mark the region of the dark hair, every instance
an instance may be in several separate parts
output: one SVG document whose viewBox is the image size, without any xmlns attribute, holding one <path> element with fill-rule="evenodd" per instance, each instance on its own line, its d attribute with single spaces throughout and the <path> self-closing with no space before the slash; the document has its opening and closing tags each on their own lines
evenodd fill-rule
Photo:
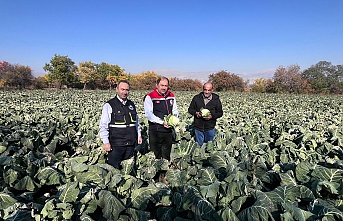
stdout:
<svg viewBox="0 0 343 221">
<path fill-rule="evenodd" d="M 156 84 L 159 84 L 161 80 L 165 80 L 163 79 L 167 80 L 169 86 L 169 79 L 165 77 L 162 77 L 157 79 Z"/>
<path fill-rule="evenodd" d="M 116 85 L 116 87 L 119 86 L 120 83 L 125 83 L 129 85 L 130 88 L 130 84 L 129 81 L 125 80 L 120 80 Z"/>
</svg>

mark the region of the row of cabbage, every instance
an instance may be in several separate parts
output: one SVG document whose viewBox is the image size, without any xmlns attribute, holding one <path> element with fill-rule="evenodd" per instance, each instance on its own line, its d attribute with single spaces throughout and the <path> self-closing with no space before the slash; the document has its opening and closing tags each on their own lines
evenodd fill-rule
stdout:
<svg viewBox="0 0 343 221">
<path fill-rule="evenodd" d="M 135 157 L 123 162 L 123 169 L 118 170 L 106 164 L 106 156 L 98 136 L 98 126 L 102 105 L 114 95 L 114 91 L 1 91 L 0 142 L 0 218 L 7 220 L 198 220 L 343 220 L 343 98 L 336 96 L 249 94 L 232 93 L 220 94 L 225 115 L 217 121 L 215 142 L 198 147 L 193 138 L 192 117 L 188 115 L 187 109 L 194 93 L 188 92 L 176 92 L 181 122 L 176 128 L 178 143 L 173 144 L 172 158 L 170 162 L 160 159 L 156 159 L 149 149 L 147 133 L 147 121 L 144 116 L 142 99 L 146 91 L 132 91 L 130 97 L 136 103 L 140 116 L 140 122 L 143 134 L 143 144 L 136 147 Z M 158 170 L 166 170 L 168 185 L 153 181 Z"/>
</svg>

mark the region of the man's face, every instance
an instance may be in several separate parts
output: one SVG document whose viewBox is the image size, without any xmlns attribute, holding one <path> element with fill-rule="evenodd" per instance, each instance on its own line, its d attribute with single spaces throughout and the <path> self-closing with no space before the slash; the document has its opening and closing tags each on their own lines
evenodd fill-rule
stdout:
<svg viewBox="0 0 343 221">
<path fill-rule="evenodd" d="M 122 82 L 118 85 L 117 86 L 116 91 L 118 96 L 123 100 L 126 100 L 129 94 L 129 85 L 127 83 L 123 82 Z"/>
<path fill-rule="evenodd" d="M 168 80 L 164 79 L 162 79 L 156 86 L 157 89 L 159 93 L 164 94 L 167 92 L 169 84 L 168 86 Z"/>
<path fill-rule="evenodd" d="M 205 84 L 203 87 L 203 93 L 206 98 L 210 97 L 212 93 L 213 88 L 212 90 L 212 84 Z"/>
</svg>

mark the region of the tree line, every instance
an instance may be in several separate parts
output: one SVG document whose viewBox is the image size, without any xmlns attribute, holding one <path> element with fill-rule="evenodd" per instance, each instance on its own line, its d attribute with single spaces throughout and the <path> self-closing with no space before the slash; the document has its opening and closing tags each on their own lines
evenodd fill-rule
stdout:
<svg viewBox="0 0 343 221">
<path fill-rule="evenodd" d="M 43 68 L 47 73 L 40 77 L 33 77 L 31 67 L 15 64 L 11 64 L 5 61 L 0 62 L 0 88 L 9 89 L 34 89 L 55 88 L 59 89 L 66 88 L 91 89 L 113 89 L 119 80 L 129 80 L 133 90 L 149 90 L 153 88 L 157 79 L 162 76 L 150 71 L 134 75 L 126 73 L 124 69 L 117 65 L 110 64 L 103 62 L 99 64 L 89 61 L 81 62 L 77 65 L 68 56 L 54 55 L 50 62 L 45 64 Z M 251 84 L 238 75 L 224 70 L 209 75 L 208 81 L 213 83 L 215 91 L 223 91 L 273 93 L 308 93 L 331 94 L 343 94 L 343 65 L 334 65 L 330 62 L 325 61 L 321 61 L 302 72 L 299 65 L 291 65 L 287 67 L 279 66 L 271 79 L 261 78 L 257 79 Z M 195 79 L 181 79 L 174 77 L 169 78 L 171 89 L 177 91 L 201 91 L 203 82 Z"/>
</svg>

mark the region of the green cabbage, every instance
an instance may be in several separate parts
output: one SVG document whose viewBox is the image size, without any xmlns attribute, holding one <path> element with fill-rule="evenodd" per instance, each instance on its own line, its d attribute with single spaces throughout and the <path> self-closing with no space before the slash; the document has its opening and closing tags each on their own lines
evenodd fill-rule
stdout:
<svg viewBox="0 0 343 221">
<path fill-rule="evenodd" d="M 206 117 L 210 115 L 211 113 L 208 109 L 202 108 L 200 110 L 203 117 Z"/>
<path fill-rule="evenodd" d="M 177 126 L 180 122 L 179 118 L 177 116 L 170 114 L 166 116 L 165 115 L 164 119 L 167 123 L 168 125 L 173 127 Z"/>
</svg>

